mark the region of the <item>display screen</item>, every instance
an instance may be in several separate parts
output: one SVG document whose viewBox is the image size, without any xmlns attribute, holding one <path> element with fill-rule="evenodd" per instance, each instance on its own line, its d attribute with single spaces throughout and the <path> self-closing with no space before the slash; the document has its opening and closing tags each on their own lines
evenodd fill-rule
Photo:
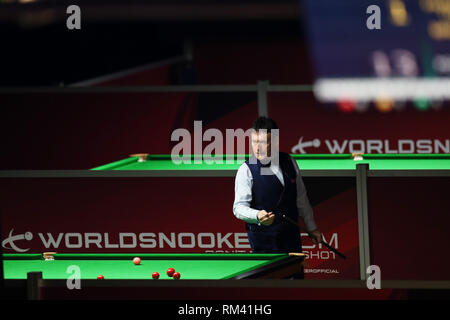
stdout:
<svg viewBox="0 0 450 320">
<path fill-rule="evenodd" d="M 352 0 L 339 1 L 333 0 L 302 0 L 302 8 L 305 15 L 306 27 L 316 79 L 315 91 L 320 100 L 329 102 L 347 98 L 363 101 L 369 101 L 378 98 L 385 98 L 397 100 L 410 100 L 424 98 L 435 100 L 448 100 L 450 92 L 450 0 L 386 0 L 382 1 Z"/>
</svg>

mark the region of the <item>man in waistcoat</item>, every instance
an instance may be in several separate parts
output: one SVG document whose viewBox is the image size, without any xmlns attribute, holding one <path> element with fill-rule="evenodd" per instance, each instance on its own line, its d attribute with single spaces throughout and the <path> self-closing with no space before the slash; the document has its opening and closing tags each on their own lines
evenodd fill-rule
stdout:
<svg viewBox="0 0 450 320">
<path fill-rule="evenodd" d="M 297 223 L 299 217 L 302 218 L 309 236 L 315 244 L 320 243 L 322 239 L 322 234 L 316 226 L 312 209 L 308 199 L 305 187 L 296 162 L 288 153 L 278 152 L 278 144 L 272 144 L 272 134 L 278 134 L 278 126 L 271 118 L 259 117 L 253 124 L 251 136 L 251 143 L 253 155 L 241 165 L 237 173 L 235 183 L 235 199 L 233 207 L 234 216 L 246 222 L 246 228 L 250 245 L 253 253 L 279 253 L 302 252 L 302 247 L 299 227 L 281 216 L 284 215 Z M 303 269 L 293 278 L 303 278 Z"/>
</svg>

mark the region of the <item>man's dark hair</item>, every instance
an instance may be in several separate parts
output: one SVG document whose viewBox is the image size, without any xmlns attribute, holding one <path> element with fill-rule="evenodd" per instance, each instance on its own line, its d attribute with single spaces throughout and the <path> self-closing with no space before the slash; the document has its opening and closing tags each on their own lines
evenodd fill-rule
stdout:
<svg viewBox="0 0 450 320">
<path fill-rule="evenodd" d="M 267 133 L 270 133 L 272 129 L 279 129 L 276 123 L 273 119 L 267 117 L 261 116 L 262 117 L 258 117 L 254 122 L 252 128 L 253 129 L 257 131 L 263 129 L 267 130 Z"/>
</svg>

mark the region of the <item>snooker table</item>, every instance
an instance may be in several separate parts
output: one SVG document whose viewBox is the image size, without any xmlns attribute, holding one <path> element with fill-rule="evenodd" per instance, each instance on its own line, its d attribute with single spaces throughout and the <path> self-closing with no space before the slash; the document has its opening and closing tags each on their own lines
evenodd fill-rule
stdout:
<svg viewBox="0 0 450 320">
<path fill-rule="evenodd" d="M 151 279 L 152 272 L 158 272 L 161 280 L 172 280 L 165 272 L 170 267 L 181 273 L 181 279 L 234 279 L 269 278 L 273 277 L 278 278 L 288 277 L 300 270 L 304 259 L 304 254 L 200 254 L 115 254 L 59 254 L 55 253 L 52 260 L 45 260 L 41 254 L 4 254 L 4 273 L 6 279 L 25 279 L 28 271 L 42 271 L 45 279 L 67 279 L 67 266 L 74 265 L 81 267 L 83 279 L 95 279 L 101 274 L 107 279 Z M 135 265 L 132 260 L 137 256 L 141 258 L 141 264 Z"/>
<path fill-rule="evenodd" d="M 3 254 L 4 279 L 13 284 L 18 281 L 28 280 L 28 287 L 35 289 L 28 295 L 35 298 L 40 296 L 40 290 L 36 284 L 42 279 L 47 280 L 60 280 L 62 287 L 72 272 L 67 273 L 68 266 L 79 266 L 82 287 L 89 281 L 96 281 L 96 286 L 106 284 L 114 280 L 113 284 L 119 284 L 125 286 L 133 282 L 157 282 L 199 280 L 220 280 L 225 279 L 229 280 L 252 279 L 277 279 L 288 278 L 301 270 L 305 257 L 303 253 L 277 254 L 141 254 L 50 254 L 51 259 L 44 258 L 45 254 Z M 181 278 L 177 280 L 173 279 L 166 274 L 166 270 L 171 267 L 181 274 Z M 133 258 L 137 256 L 141 258 L 141 262 L 138 266 L 133 263 Z M 158 272 L 161 277 L 157 280 L 152 279 L 152 272 Z M 97 280 L 98 275 L 103 275 L 105 279 Z M 43 273 L 36 276 L 36 272 Z"/>
<path fill-rule="evenodd" d="M 399 238 L 406 239 L 420 233 L 422 228 L 436 229 L 435 225 L 448 225 L 446 215 L 441 213 L 450 210 L 450 202 L 444 192 L 450 188 L 450 154 L 355 154 L 290 154 L 298 165 L 308 192 L 309 201 L 313 207 L 322 204 L 342 193 L 354 190 L 355 195 L 350 203 L 339 202 L 339 208 L 349 211 L 356 209 L 358 224 L 358 244 L 360 272 L 360 280 L 365 279 L 367 267 L 373 264 L 378 264 L 384 267 L 385 273 L 392 279 L 414 278 L 423 273 L 433 274 L 433 268 L 422 270 L 418 267 L 402 270 L 397 266 L 404 263 L 396 252 L 384 249 L 390 246 L 386 239 L 399 237 L 398 230 L 405 230 Z M 188 163 L 174 164 L 169 155 L 134 154 L 128 158 L 94 168 L 90 170 L 101 176 L 148 177 L 235 177 L 236 171 L 250 155 L 218 155 L 206 160 L 217 159 L 219 163 L 210 163 L 199 156 L 191 155 Z M 419 243 L 415 249 L 429 253 L 428 259 L 435 259 L 439 251 L 446 250 L 446 241 L 440 241 L 435 253 L 431 254 L 425 242 Z M 429 221 L 433 221 L 434 225 L 427 225 L 416 223 L 410 217 L 415 215 L 422 216 L 423 212 L 427 213 Z M 407 240 L 403 240 L 397 244 L 409 252 L 410 246 Z M 412 257 L 407 265 L 414 265 Z M 386 220 L 392 221 L 390 225 L 386 226 Z M 440 274 L 445 274 L 443 270 L 438 269 Z"/>
<path fill-rule="evenodd" d="M 369 170 L 374 172 L 417 171 L 426 171 L 438 173 L 443 171 L 450 170 L 450 154 L 290 154 L 296 160 L 303 175 L 354 175 L 358 165 L 367 165 Z M 133 154 L 128 158 L 93 168 L 90 170 L 111 170 L 142 171 L 151 172 L 155 175 L 180 176 L 184 175 L 211 176 L 235 176 L 235 172 L 243 162 L 249 158 L 249 154 L 239 155 L 219 155 L 203 160 L 201 156 L 191 155 L 185 163 L 175 164 L 169 155 Z"/>
<path fill-rule="evenodd" d="M 297 280 L 279 279 L 290 275 L 303 266 L 305 256 L 298 254 L 293 255 L 287 254 L 52 254 L 55 260 L 44 260 L 42 254 L 4 254 L 4 281 L 6 289 L 11 293 L 7 299 L 60 300 L 129 300 L 140 300 L 144 299 L 177 301 L 186 300 L 253 300 L 346 299 L 406 299 L 412 296 L 426 296 L 430 289 L 440 290 L 439 297 L 449 297 L 450 281 L 383 281 L 381 290 L 369 290 L 365 281 L 357 280 Z M 69 266 L 80 266 L 80 288 L 68 289 L 67 280 L 72 273 L 67 271 Z M 170 279 L 164 272 L 169 267 L 173 267 L 183 275 L 179 280 Z M 157 280 L 153 280 L 150 275 L 156 270 L 162 276 Z M 140 265 L 134 265 L 132 259 L 138 255 L 142 260 Z M 105 278 L 101 280 L 95 278 L 101 273 Z"/>
</svg>

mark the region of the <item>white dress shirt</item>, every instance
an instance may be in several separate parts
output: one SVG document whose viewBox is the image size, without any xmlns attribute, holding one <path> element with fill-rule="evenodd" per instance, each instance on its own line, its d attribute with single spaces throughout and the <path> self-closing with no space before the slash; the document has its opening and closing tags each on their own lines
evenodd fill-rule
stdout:
<svg viewBox="0 0 450 320">
<path fill-rule="evenodd" d="M 249 206 L 252 200 L 252 192 L 253 178 L 250 170 L 246 163 L 244 162 L 237 171 L 235 182 L 235 199 L 233 207 L 233 212 L 236 217 L 246 222 L 260 225 L 257 215 L 260 210 L 254 209 Z M 308 232 L 312 231 L 317 229 L 314 219 L 313 211 L 308 199 L 305 187 L 296 162 L 291 156 L 297 175 L 296 179 L 297 191 L 297 206 L 299 215 L 305 223 Z M 284 179 L 281 171 L 279 165 L 271 165 L 270 169 L 280 181 L 284 187 Z"/>
</svg>

